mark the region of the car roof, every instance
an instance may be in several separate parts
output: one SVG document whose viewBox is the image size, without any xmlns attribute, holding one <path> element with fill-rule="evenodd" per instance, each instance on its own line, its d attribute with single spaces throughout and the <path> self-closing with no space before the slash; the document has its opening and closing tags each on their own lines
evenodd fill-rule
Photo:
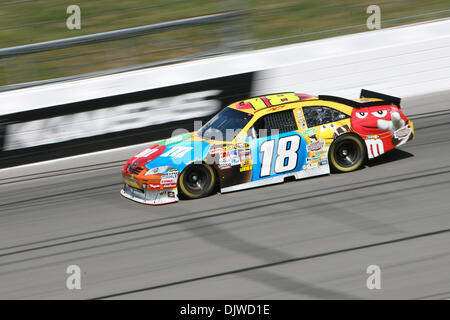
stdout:
<svg viewBox="0 0 450 320">
<path fill-rule="evenodd" d="M 290 104 L 294 102 L 299 102 L 307 100 L 317 100 L 318 97 L 307 94 L 302 93 L 286 92 L 278 93 L 264 95 L 253 97 L 235 102 L 227 107 L 242 111 L 247 113 L 254 114 L 260 111 L 269 109 L 275 107 L 283 107 Z"/>
<path fill-rule="evenodd" d="M 363 98 L 351 100 L 333 96 L 327 96 L 323 95 L 315 96 L 303 93 L 287 92 L 283 92 L 281 93 L 277 93 L 258 96 L 235 102 L 228 106 L 229 107 L 249 114 L 264 113 L 269 113 L 276 110 L 288 109 L 297 106 L 297 103 L 302 102 L 302 106 L 311 106 L 320 101 L 322 102 L 327 102 L 325 105 L 350 114 L 352 109 L 368 106 L 379 105 L 384 102 L 382 99 L 374 98 Z"/>
</svg>

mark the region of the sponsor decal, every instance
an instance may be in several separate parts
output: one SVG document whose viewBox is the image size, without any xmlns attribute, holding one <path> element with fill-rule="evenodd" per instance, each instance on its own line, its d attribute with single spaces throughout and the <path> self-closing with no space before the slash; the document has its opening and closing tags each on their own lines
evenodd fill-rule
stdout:
<svg viewBox="0 0 450 320">
<path fill-rule="evenodd" d="M 239 153 L 241 156 L 247 155 L 250 155 L 251 154 L 251 150 L 249 149 L 241 149 L 240 148 Z"/>
<path fill-rule="evenodd" d="M 412 130 L 411 129 L 409 126 L 404 126 L 406 127 L 403 127 L 394 132 L 394 137 L 398 139 L 403 139 L 409 136 Z"/>
<path fill-rule="evenodd" d="M 222 151 L 224 152 L 228 151 L 235 150 L 235 146 L 233 145 L 226 145 L 222 147 Z"/>
<path fill-rule="evenodd" d="M 249 162 L 251 160 L 251 156 L 249 155 L 241 155 L 240 158 L 241 163 L 245 162 Z"/>
<path fill-rule="evenodd" d="M 232 150 L 233 151 L 230 151 L 231 166 L 238 165 L 240 164 L 240 159 L 239 155 L 238 150 Z"/>
<path fill-rule="evenodd" d="M 160 187 L 160 185 L 158 184 L 148 184 L 148 189 L 159 189 Z"/>
<path fill-rule="evenodd" d="M 239 149 L 239 157 L 241 166 L 244 165 L 249 164 L 251 161 L 251 150 L 249 149 Z M 236 164 L 238 164 L 237 162 Z"/>
<path fill-rule="evenodd" d="M 222 151 L 220 154 L 220 159 L 227 159 L 231 156 L 229 156 L 229 152 L 225 151 Z"/>
<path fill-rule="evenodd" d="M 320 140 L 317 141 L 312 143 L 311 143 L 307 145 L 307 151 L 310 152 L 315 152 L 320 150 L 324 147 L 325 143 L 324 141 Z"/>
<path fill-rule="evenodd" d="M 308 128 L 310 129 L 305 129 L 303 130 L 303 134 L 304 134 L 309 137 L 315 135 L 317 132 L 318 131 L 314 128 Z"/>
<path fill-rule="evenodd" d="M 220 155 L 218 167 L 221 169 L 225 169 L 230 168 L 232 164 L 230 154 L 229 156 L 229 152 L 222 152 Z"/>
<path fill-rule="evenodd" d="M 328 161 L 326 160 L 322 161 L 320 161 L 319 164 L 319 166 L 327 165 L 328 163 Z"/>
<path fill-rule="evenodd" d="M 302 127 L 303 129 L 306 128 L 306 124 L 304 116 L 301 110 L 297 110 L 296 114 L 297 116 L 298 122 L 301 128 Z"/>
<path fill-rule="evenodd" d="M 177 179 L 178 177 L 178 172 L 169 172 L 167 173 L 162 175 L 161 178 L 162 179 Z"/>
<path fill-rule="evenodd" d="M 219 165 L 218 165 L 220 169 L 226 169 L 231 167 L 237 165 L 241 164 L 241 160 L 237 149 L 232 149 L 229 151 L 225 151 L 220 154 L 219 163 Z"/>
<path fill-rule="evenodd" d="M 172 191 L 168 191 L 168 193 L 167 193 L 169 198 L 175 198 L 175 193 Z"/>
<path fill-rule="evenodd" d="M 241 172 L 248 171 L 252 170 L 252 165 L 244 165 L 246 166 L 241 166 L 240 171 Z"/>
<path fill-rule="evenodd" d="M 368 158 L 371 159 L 380 155 L 384 153 L 384 148 L 383 141 L 379 139 L 375 140 L 365 140 L 366 146 L 367 146 Z"/>
<path fill-rule="evenodd" d="M 176 185 L 177 181 L 177 178 L 162 178 L 160 182 L 162 185 L 173 184 L 175 183 Z"/>
<path fill-rule="evenodd" d="M 312 163 L 307 165 L 307 169 L 313 169 L 318 167 L 318 163 Z"/>
<path fill-rule="evenodd" d="M 177 184 L 175 183 L 171 183 L 173 184 L 162 184 L 162 187 L 166 189 L 172 189 L 177 187 Z"/>
<path fill-rule="evenodd" d="M 241 142 L 237 144 L 237 148 L 240 149 L 249 149 L 250 147 L 251 146 L 247 143 L 245 143 Z"/>
<path fill-rule="evenodd" d="M 226 169 L 231 168 L 232 164 L 231 166 L 231 161 L 227 162 L 220 163 L 220 161 L 218 167 L 220 169 Z"/>
<path fill-rule="evenodd" d="M 394 105 L 381 105 L 379 106 L 364 107 L 357 109 L 353 109 L 351 119 L 351 125 L 353 130 L 358 133 L 364 135 L 380 135 L 384 132 L 388 131 L 392 133 L 404 126 L 407 120 L 401 109 Z"/>
</svg>

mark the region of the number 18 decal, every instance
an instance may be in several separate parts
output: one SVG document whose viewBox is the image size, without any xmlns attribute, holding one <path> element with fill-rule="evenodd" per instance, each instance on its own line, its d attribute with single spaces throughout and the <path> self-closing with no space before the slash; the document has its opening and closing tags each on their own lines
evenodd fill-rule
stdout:
<svg viewBox="0 0 450 320">
<path fill-rule="evenodd" d="M 274 170 L 276 174 L 287 172 L 295 169 L 297 165 L 298 156 L 297 152 L 300 147 L 300 136 L 295 135 L 284 137 L 279 139 L 278 144 L 277 153 L 275 159 L 275 163 Z M 263 155 L 262 156 L 262 163 L 260 177 L 264 177 L 271 174 L 272 161 L 274 153 L 275 139 L 265 141 L 261 144 L 260 151 Z"/>
</svg>

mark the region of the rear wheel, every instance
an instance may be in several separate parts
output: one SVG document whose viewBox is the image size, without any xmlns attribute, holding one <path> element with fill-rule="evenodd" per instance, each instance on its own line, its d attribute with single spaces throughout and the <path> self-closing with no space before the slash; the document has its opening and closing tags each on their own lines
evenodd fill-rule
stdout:
<svg viewBox="0 0 450 320">
<path fill-rule="evenodd" d="M 357 136 L 353 134 L 344 134 L 346 135 L 339 136 L 332 144 L 329 150 L 329 160 L 330 166 L 334 171 L 341 172 L 348 172 L 356 170 L 362 166 L 365 160 L 366 156 L 366 151 L 363 140 Z"/>
<path fill-rule="evenodd" d="M 179 192 L 184 198 L 191 199 L 199 198 L 207 196 L 211 194 L 214 188 L 216 180 L 215 174 L 213 168 L 207 165 L 201 164 L 196 164 L 188 167 L 184 169 L 180 176 L 178 186 L 179 184 Z"/>
</svg>

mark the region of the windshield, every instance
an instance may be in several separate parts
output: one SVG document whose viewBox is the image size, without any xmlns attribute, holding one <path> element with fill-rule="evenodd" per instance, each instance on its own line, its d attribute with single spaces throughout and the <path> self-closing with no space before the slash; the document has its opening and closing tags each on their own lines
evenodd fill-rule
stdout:
<svg viewBox="0 0 450 320">
<path fill-rule="evenodd" d="M 224 141 L 232 141 L 235 137 L 249 121 L 253 115 L 240 111 L 230 108 L 225 108 L 204 125 L 203 127 L 198 130 L 197 134 L 201 136 L 206 139 L 210 139 Z"/>
</svg>

